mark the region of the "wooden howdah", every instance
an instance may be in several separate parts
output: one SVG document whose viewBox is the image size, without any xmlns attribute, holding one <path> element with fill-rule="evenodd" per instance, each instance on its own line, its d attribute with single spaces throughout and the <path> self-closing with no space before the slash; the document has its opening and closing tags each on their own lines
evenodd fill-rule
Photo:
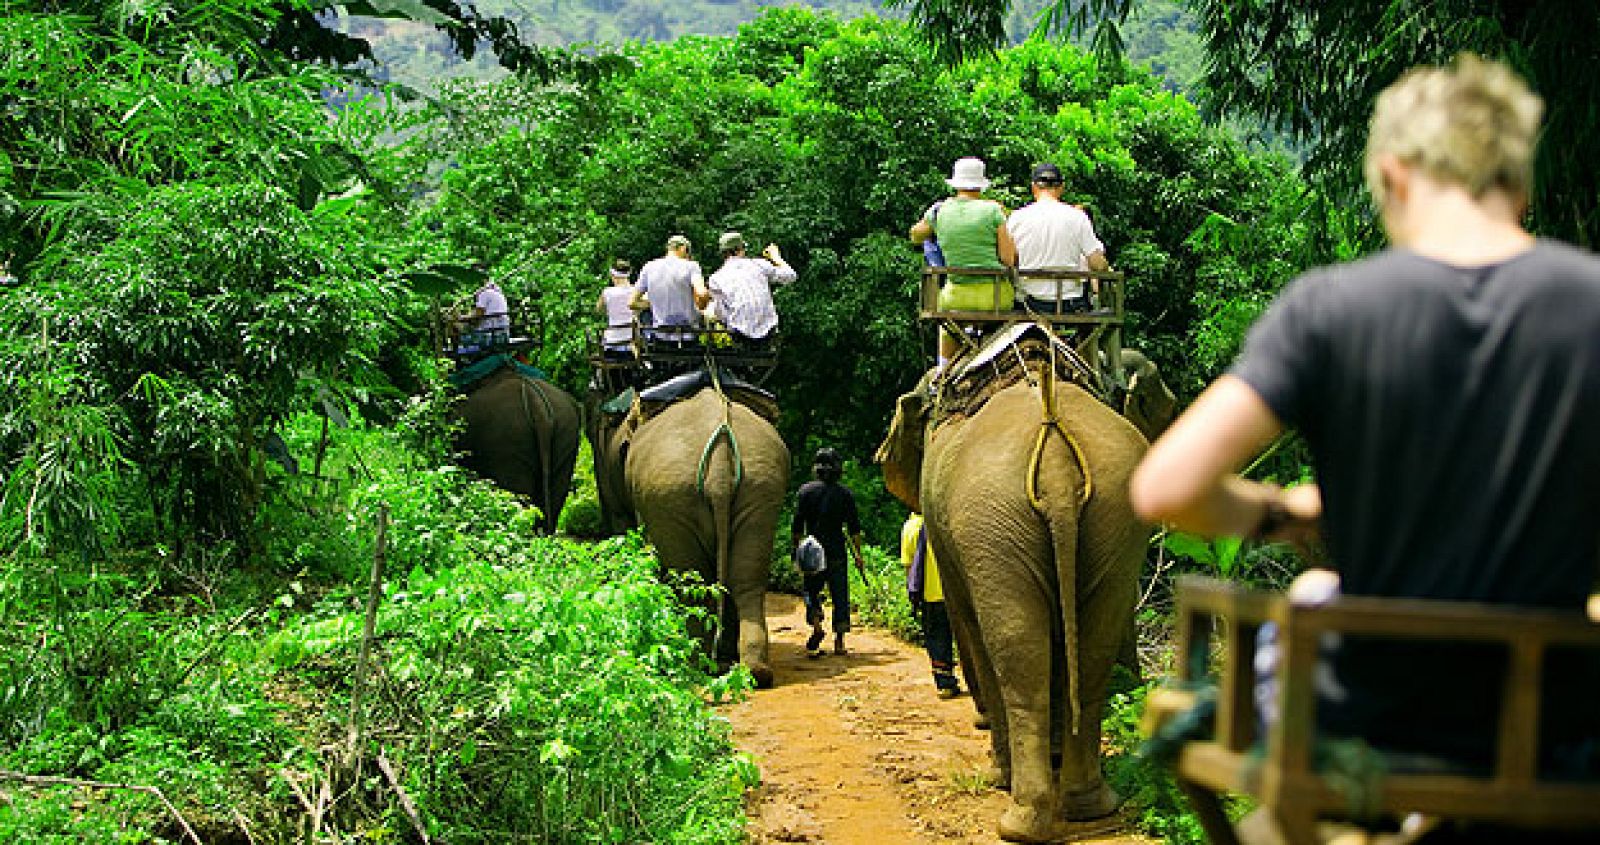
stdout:
<svg viewBox="0 0 1600 845">
<path fill-rule="evenodd" d="M 1400 818 L 1413 812 L 1438 818 L 1494 823 L 1522 829 L 1595 831 L 1600 842 L 1600 781 L 1555 781 L 1541 778 L 1537 765 L 1544 656 L 1554 647 L 1600 651 L 1600 625 L 1579 614 L 1488 605 L 1346 596 L 1316 607 L 1291 605 L 1282 595 L 1248 590 L 1232 583 L 1190 576 L 1178 581 L 1176 690 L 1191 689 L 1204 678 L 1216 678 L 1215 730 L 1209 739 L 1185 742 L 1177 760 L 1177 776 L 1212 842 L 1229 845 L 1240 841 L 1221 806 L 1223 792 L 1248 793 L 1274 818 L 1290 845 L 1317 842 L 1317 821 L 1347 816 L 1351 799 L 1333 789 L 1313 765 L 1315 730 L 1313 675 L 1323 634 L 1330 632 L 1414 641 L 1472 642 L 1504 645 L 1508 655 L 1493 769 L 1482 774 L 1385 772 L 1367 808 L 1379 816 Z M 1258 630 L 1269 621 L 1277 626 L 1279 655 L 1277 701 L 1280 717 L 1266 737 L 1258 737 L 1254 660 Z M 1159 723 L 1164 713 L 1146 720 Z"/>
<path fill-rule="evenodd" d="M 924 267 L 919 296 L 919 318 L 937 322 L 959 337 L 961 325 L 991 326 L 1023 321 L 1045 323 L 1058 336 L 1069 341 L 1084 359 L 1101 368 L 1103 383 L 1126 388 L 1120 366 L 1125 314 L 1125 276 L 1119 272 L 1055 270 L 1030 270 L 948 267 Z M 1019 306 L 1010 301 L 1000 302 L 1000 288 L 996 287 L 993 307 L 987 310 L 946 311 L 938 309 L 938 295 L 948 276 L 987 277 L 1011 281 L 1014 287 L 1019 280 L 1054 280 L 1057 285 L 1057 308 L 1053 311 L 1039 311 Z M 1099 282 L 1098 307 L 1091 312 L 1067 312 L 1060 303 L 1059 288 L 1066 281 Z"/>
</svg>

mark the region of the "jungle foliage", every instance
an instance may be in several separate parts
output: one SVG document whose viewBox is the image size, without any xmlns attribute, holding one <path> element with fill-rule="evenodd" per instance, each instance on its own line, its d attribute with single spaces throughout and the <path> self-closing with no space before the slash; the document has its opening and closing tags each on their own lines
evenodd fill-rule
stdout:
<svg viewBox="0 0 1600 845">
<path fill-rule="evenodd" d="M 0 567 L 0 769 L 31 775 L 159 787 L 174 804 L 176 816 L 149 793 L 47 785 L 12 788 L 0 806 L 0 839 L 7 841 L 186 842 L 178 817 L 204 841 L 404 840 L 418 829 L 451 842 L 735 842 L 741 837 L 741 793 L 758 778 L 753 764 L 732 751 L 726 724 L 708 711 L 704 698 L 740 693 L 746 676 L 718 677 L 686 633 L 680 593 L 657 579 L 654 557 L 635 536 L 587 546 L 533 536 L 536 513 L 454 468 L 416 462 L 401 435 L 355 422 L 337 438 L 326 460 L 340 484 L 285 478 L 266 514 L 274 523 L 268 554 L 287 569 L 276 578 L 224 565 L 189 568 L 182 585 L 170 584 L 146 555 L 122 553 L 93 567 L 66 560 Z M 381 593 L 369 597 L 366 578 L 385 511 L 387 576 Z M 306 413 L 284 429 L 292 447 L 307 448 L 320 437 L 320 420 Z M 373 636 L 363 637 L 365 606 L 377 598 Z M 373 662 L 365 673 L 355 668 L 366 646 Z"/>
<path fill-rule="evenodd" d="M 1036 40 L 954 69 L 943 66 L 904 23 L 781 9 L 725 37 L 628 46 L 599 74 L 564 66 L 483 86 L 463 82 L 418 105 L 374 93 L 328 65 L 341 54 L 284 36 L 285 6 L 226 0 L 195 5 L 6 3 L 0 22 L 0 249 L 19 279 L 0 291 L 0 766 L 34 776 L 162 786 L 207 838 L 303 839 L 315 830 L 383 839 L 419 826 L 455 841 L 731 841 L 739 836 L 738 794 L 755 776 L 702 701 L 740 687 L 738 675 L 713 678 L 682 634 L 686 612 L 635 538 L 584 548 L 529 537 L 532 518 L 511 500 L 448 468 L 450 433 L 432 326 L 437 306 L 466 295 L 442 268 L 479 264 L 537 316 L 538 363 L 574 393 L 585 385 L 584 332 L 610 258 L 648 259 L 677 231 L 706 249 L 725 228 L 782 244 L 802 278 L 778 294 L 786 345 L 774 380 L 785 412 L 781 428 L 800 466 L 820 443 L 843 447 L 873 541 L 892 546 L 902 514 L 882 495 L 866 462 L 896 396 L 923 369 L 931 340 L 913 319 L 918 258 L 903 237 L 961 154 L 987 157 L 1001 198 L 1015 208 L 1031 164 L 1055 159 L 1132 283 L 1132 336 L 1189 392 L 1229 360 L 1242 327 L 1292 271 L 1333 251 L 1322 206 L 1283 160 L 1252 156 L 1149 74 Z M 178 840 L 175 815 L 146 793 L 32 785 L 0 808 L 0 839 Z M 377 513 L 391 512 L 389 570 L 370 639 L 359 625 Z M 908 627 L 885 556 L 872 553 L 885 621 Z M 376 668 L 359 684 L 348 668 L 365 645 Z M 580 532 L 593 511 L 563 523 Z"/>
<path fill-rule="evenodd" d="M 1200 20 L 1207 62 L 1202 82 L 1203 99 L 1220 112 L 1259 119 L 1310 147 L 1307 171 L 1345 201 L 1356 202 L 1361 195 L 1361 163 L 1368 121 L 1377 94 L 1413 66 L 1443 64 L 1465 51 L 1504 61 L 1524 76 L 1547 103 L 1546 120 L 1537 163 L 1530 224 L 1535 232 L 1593 248 L 1600 240 L 1600 177 L 1587 161 L 1600 145 L 1600 116 L 1592 106 L 1600 97 L 1600 75 L 1581 71 L 1600 62 L 1600 15 L 1588 0 L 1556 0 L 1531 4 L 1514 0 L 1448 0 L 1426 3 L 1402 0 L 1302 3 L 1295 0 L 1243 3 L 1224 0 L 1186 0 Z M 1000 27 L 1015 5 L 1011 0 L 906 0 L 910 13 L 941 57 L 954 62 L 1003 45 Z M 1094 21 L 1094 43 L 1111 56 L 1123 46 L 1119 24 L 1138 4 L 1135 0 L 1053 0 L 1041 21 L 1044 32 L 1078 32 Z M 945 28 L 936 24 L 957 13 L 972 21 L 967 27 Z"/>
<path fill-rule="evenodd" d="M 737 228 L 753 241 L 780 243 L 801 279 L 777 293 L 785 350 L 773 379 L 786 412 L 779 428 L 801 461 L 821 442 L 865 460 L 880 435 L 894 399 L 926 366 L 930 344 L 913 317 L 919 258 L 903 234 L 932 201 L 948 194 L 943 178 L 958 155 L 982 155 L 998 183 L 992 193 L 1014 208 L 1024 203 L 1026 176 L 1034 161 L 1055 160 L 1067 174 L 1069 200 L 1088 205 L 1114 264 L 1130 275 L 1131 337 L 1165 367 L 1174 383 L 1191 392 L 1229 360 L 1241 330 L 1292 271 L 1333 254 L 1335 244 L 1315 239 L 1329 211 L 1282 160 L 1252 155 L 1145 72 L 1099 64 L 1083 51 L 1033 41 L 957 68 L 941 67 L 904 24 L 872 18 L 847 22 L 797 8 L 771 12 L 730 39 L 689 38 L 626 48 L 640 69 L 583 91 L 533 90 L 517 81 L 444 93 L 450 119 L 419 142 L 451 160 L 438 201 L 424 215 L 459 252 L 469 252 L 499 272 L 508 291 L 540 300 L 548 327 L 541 362 L 567 384 L 582 381 L 580 325 L 589 324 L 603 269 L 615 255 L 640 263 L 659 254 L 668 235 L 681 231 L 694 241 L 708 272 L 720 263 L 709 251 L 720 231 Z"/>
</svg>

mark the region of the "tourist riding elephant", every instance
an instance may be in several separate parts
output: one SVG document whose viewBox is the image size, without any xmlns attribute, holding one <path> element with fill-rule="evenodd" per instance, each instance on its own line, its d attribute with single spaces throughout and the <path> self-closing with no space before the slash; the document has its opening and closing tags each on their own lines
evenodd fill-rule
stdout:
<svg viewBox="0 0 1600 845">
<path fill-rule="evenodd" d="M 954 633 L 976 683 L 977 704 L 989 717 L 996 766 L 1013 799 L 999 821 L 999 834 L 1009 841 L 1048 842 L 1066 836 L 1064 821 L 1098 818 L 1113 812 L 1121 801 L 1103 780 L 1100 765 L 1100 726 L 1110 672 L 1128 638 L 1149 531 L 1136 517 L 1128 500 L 1128 478 L 1148 446 L 1145 437 L 1126 419 L 1050 366 L 1031 361 L 1008 387 L 1001 382 L 980 401 L 927 425 L 931 404 L 923 387 L 901 398 L 892 430 L 879 453 L 889 490 L 923 515 L 942 574 Z M 1061 751 L 1058 772 L 1052 760 L 1053 746 Z"/>
<path fill-rule="evenodd" d="M 553 533 L 570 488 L 577 456 L 580 433 L 580 408 L 569 394 L 546 381 L 523 372 L 517 365 L 507 363 L 470 385 L 457 410 L 463 425 L 457 441 L 463 465 L 508 491 L 529 497 L 540 511 L 543 531 Z"/>
<path fill-rule="evenodd" d="M 666 570 L 698 573 L 705 583 L 721 584 L 725 594 L 707 608 L 722 621 L 715 631 L 700 629 L 709 652 L 721 664 L 744 662 L 761 688 L 772 685 L 764 602 L 777 522 L 787 489 L 790 454 L 773 425 L 763 416 L 715 387 L 707 385 L 649 414 L 638 403 L 624 418 L 601 422 L 590 429 L 596 455 L 596 481 L 610 494 L 603 507 L 635 513 Z"/>
</svg>

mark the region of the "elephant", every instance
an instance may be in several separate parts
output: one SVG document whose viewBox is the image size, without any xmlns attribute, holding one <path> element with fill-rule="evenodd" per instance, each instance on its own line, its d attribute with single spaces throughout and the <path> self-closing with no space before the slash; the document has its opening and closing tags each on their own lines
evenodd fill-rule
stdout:
<svg viewBox="0 0 1600 845">
<path fill-rule="evenodd" d="M 523 371 L 518 365 L 507 363 L 468 386 L 455 412 L 463 424 L 456 443 L 463 465 L 508 491 L 529 497 L 541 513 L 541 528 L 552 534 L 570 489 L 578 452 L 581 412 L 574 397 L 552 384 Z"/>
<path fill-rule="evenodd" d="M 638 526 L 638 518 L 626 486 L 625 461 L 633 429 L 627 425 L 635 394 L 631 389 L 612 399 L 603 391 L 592 387 L 585 405 L 585 432 L 591 446 L 592 469 L 606 533 L 613 536 L 624 533 Z"/>
<path fill-rule="evenodd" d="M 721 623 L 716 626 L 695 626 L 712 657 L 722 665 L 743 662 L 760 688 L 772 686 L 764 603 L 777 523 L 787 489 L 790 460 L 788 449 L 772 424 L 777 409 L 745 389 L 722 389 L 715 381 L 652 411 L 653 401 L 636 402 L 626 414 L 601 415 L 589 429 L 595 455 L 596 477 L 610 525 L 638 521 L 667 571 L 693 573 L 724 588 L 723 595 L 707 608 Z"/>
<path fill-rule="evenodd" d="M 1152 443 L 1176 416 L 1177 399 L 1162 378 L 1158 366 L 1140 351 L 1125 347 L 1120 353 L 1120 363 L 1126 388 L 1121 401 L 1121 413 Z"/>
<path fill-rule="evenodd" d="M 1127 645 L 1149 533 L 1129 504 L 1128 479 L 1149 445 L 1145 436 L 1130 421 L 1052 366 L 1053 356 L 1017 356 L 1017 372 L 993 380 L 982 367 L 966 375 L 966 388 L 979 381 L 983 398 L 951 407 L 944 400 L 964 387 L 961 373 L 950 376 L 938 403 L 931 402 L 925 385 L 901 398 L 891 431 L 879 453 L 888 490 L 925 517 L 929 540 L 940 563 L 953 630 L 974 685 L 975 702 L 989 720 L 998 780 L 1011 791 L 1011 802 L 999 820 L 999 835 L 1008 841 L 1049 842 L 1067 835 L 1065 821 L 1096 818 L 1113 813 L 1121 801 L 1104 781 L 1100 766 L 1100 727 L 1111 671 Z M 1136 402 L 1146 402 L 1156 383 L 1146 381 Z M 1171 416 L 1148 420 L 1153 429 L 1166 425 Z M 1059 771 L 1051 754 L 1059 748 Z M 1032 349 L 1050 348 L 1047 339 Z"/>
</svg>

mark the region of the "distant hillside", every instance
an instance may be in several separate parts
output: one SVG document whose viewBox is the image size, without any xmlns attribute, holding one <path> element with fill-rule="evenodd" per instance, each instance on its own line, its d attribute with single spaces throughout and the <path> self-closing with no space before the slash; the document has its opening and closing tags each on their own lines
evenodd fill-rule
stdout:
<svg viewBox="0 0 1600 845">
<path fill-rule="evenodd" d="M 801 5 L 832 11 L 845 19 L 875 13 L 898 18 L 898 10 L 884 10 L 876 0 L 812 0 L 805 2 L 762 0 L 478 0 L 477 9 L 487 15 L 504 16 L 516 22 L 527 41 L 553 46 L 671 40 L 684 35 L 727 36 L 771 6 Z M 341 21 L 342 29 L 371 38 L 384 76 L 422 90 L 433 90 L 445 79 L 465 77 L 492 79 L 503 74 L 490 57 L 480 56 L 469 64 L 452 53 L 446 39 L 424 24 L 352 17 Z M 1148 65 L 1177 92 L 1190 94 L 1201 70 L 1203 55 L 1193 16 L 1176 0 L 1142 0 L 1121 30 L 1129 59 Z M 1046 0 L 1021 0 L 1013 11 L 1008 28 L 1016 42 L 1026 38 Z"/>
</svg>

